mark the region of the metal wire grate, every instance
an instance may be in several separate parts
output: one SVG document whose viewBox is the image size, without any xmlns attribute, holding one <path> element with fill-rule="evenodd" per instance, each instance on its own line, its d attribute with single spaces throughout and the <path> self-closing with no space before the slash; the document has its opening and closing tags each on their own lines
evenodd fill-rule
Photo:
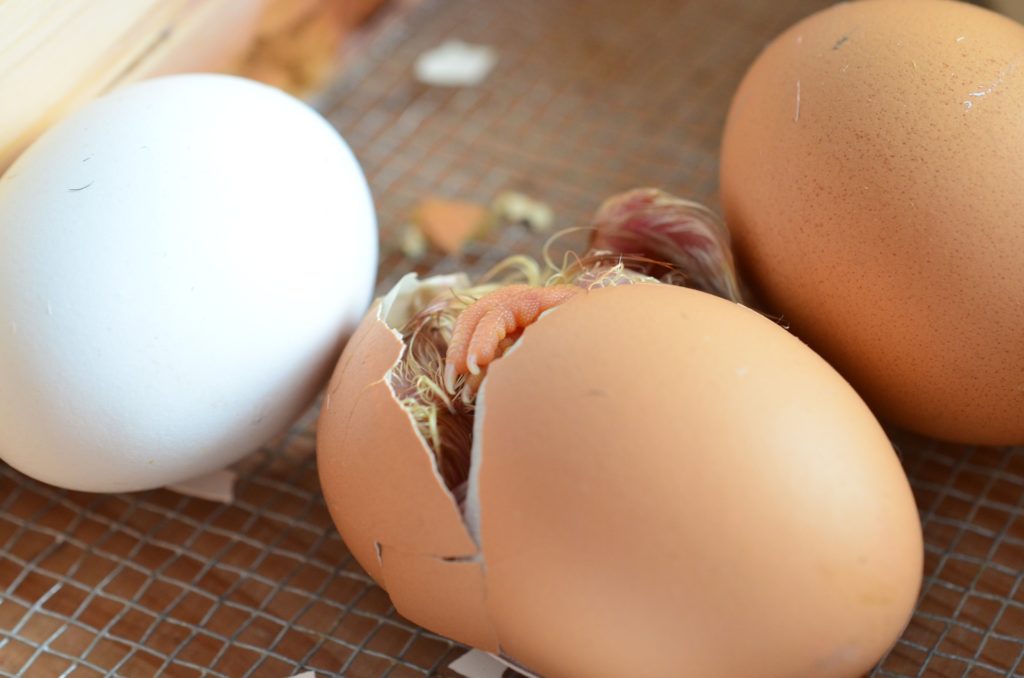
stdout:
<svg viewBox="0 0 1024 678">
<path fill-rule="evenodd" d="M 762 44 L 794 21 L 828 4 L 826 0 L 648 0 L 644 2 L 544 0 L 428 0 L 382 23 L 319 104 L 362 160 L 377 199 L 384 247 L 380 283 L 383 291 L 407 270 L 434 273 L 463 269 L 479 272 L 513 252 L 537 253 L 546 235 L 506 228 L 469 247 L 458 261 L 434 254 L 411 262 L 394 245 L 415 203 L 427 195 L 486 202 L 502 189 L 517 189 L 553 206 L 558 228 L 582 224 L 605 196 L 632 187 L 652 184 L 715 205 L 718 140 L 730 95 Z M 305 670 L 357 677 L 451 675 L 445 667 L 462 649 L 403 620 L 353 560 L 333 529 L 320 494 L 315 467 L 312 411 L 288 433 L 242 463 L 236 501 L 227 507 L 162 491 L 107 497 L 52 489 L 0 465 L 0 675 L 212 675 L 284 677 Z M 1003 676 L 1024 672 L 1024 448 L 959 448 L 894 433 L 922 514 L 926 541 L 926 577 L 918 611 L 900 642 L 874 673 L 885 676 Z M 450 37 L 491 45 L 500 53 L 499 65 L 482 86 L 468 89 L 434 89 L 413 81 L 411 66 L 417 55 Z"/>
<path fill-rule="evenodd" d="M 451 643 L 423 633 L 394 615 L 385 595 L 356 567 L 333 530 L 319 494 L 312 452 L 311 419 L 307 418 L 290 435 L 245 463 L 245 472 L 232 505 L 216 505 L 162 491 L 120 496 L 100 496 L 54 490 L 5 470 L 0 537 L 4 545 L 0 569 L 4 591 L 0 614 L 0 666 L 5 672 L 44 676 L 60 675 L 73 666 L 79 667 L 73 675 L 200 675 L 209 670 L 225 675 L 291 675 L 297 665 L 350 675 L 424 675 L 441 664 Z"/>
</svg>

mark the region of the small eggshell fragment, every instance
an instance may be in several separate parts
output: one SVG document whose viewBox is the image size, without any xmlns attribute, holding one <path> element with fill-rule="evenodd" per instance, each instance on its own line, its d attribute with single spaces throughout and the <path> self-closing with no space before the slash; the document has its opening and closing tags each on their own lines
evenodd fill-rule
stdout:
<svg viewBox="0 0 1024 678">
<path fill-rule="evenodd" d="M 87 491 L 134 491 L 171 484 L 223 467 L 255 449 L 293 422 L 321 389 L 347 335 L 355 329 L 371 298 L 377 259 L 376 224 L 371 196 L 359 165 L 337 131 L 306 104 L 271 87 L 229 76 L 187 75 L 156 79 L 125 88 L 93 102 L 49 130 L 0 178 L 0 313 L 6 324 L 0 334 L 0 458 L 26 474 L 55 485 Z"/>
<path fill-rule="evenodd" d="M 922 579 L 922 535 L 911 491 L 887 437 L 857 394 L 831 367 L 786 331 L 747 308 L 706 294 L 666 285 L 637 284 L 588 291 L 541 316 L 489 370 L 478 394 L 470 476 L 465 509 L 465 536 L 479 546 L 468 551 L 455 539 L 456 502 L 428 461 L 433 457 L 398 400 L 385 398 L 387 370 L 401 355 L 395 332 L 401 318 L 378 305 L 347 349 L 331 382 L 341 396 L 321 412 L 317 459 L 328 508 L 360 563 L 390 592 L 401 615 L 458 640 L 501 654 L 544 676 L 853 676 L 868 670 L 896 640 L 910 617 Z M 415 287 L 408 278 L 382 304 L 406 307 Z"/>
<path fill-rule="evenodd" d="M 867 0 L 834 5 L 801 21 L 769 44 L 750 68 L 734 97 L 722 141 L 721 200 L 743 272 L 769 308 L 850 380 L 883 420 L 935 437 L 972 444 L 1024 444 L 1024 212 L 1024 26 L 969 3 L 940 0 Z"/>
<path fill-rule="evenodd" d="M 482 206 L 471 202 L 447 200 L 431 197 L 423 200 L 414 211 L 413 221 L 423 235 L 446 254 L 457 254 L 467 242 L 487 226 L 488 211 Z"/>
</svg>

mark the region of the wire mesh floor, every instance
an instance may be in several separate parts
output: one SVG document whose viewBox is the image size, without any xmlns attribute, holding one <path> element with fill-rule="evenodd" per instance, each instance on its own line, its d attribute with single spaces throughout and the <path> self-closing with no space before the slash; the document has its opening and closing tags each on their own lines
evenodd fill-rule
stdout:
<svg viewBox="0 0 1024 678">
<path fill-rule="evenodd" d="M 495 231 L 456 260 L 432 254 L 419 261 L 407 260 L 396 244 L 415 203 L 429 195 L 487 203 L 502 189 L 520 190 L 553 206 L 557 228 L 582 224 L 605 196 L 635 186 L 654 185 L 716 206 L 717 148 L 730 95 L 762 45 L 792 22 L 830 3 L 820 0 L 648 0 L 643 2 L 547 0 L 428 0 L 381 22 L 338 81 L 319 99 L 320 107 L 352 145 L 368 174 L 379 208 L 383 249 L 380 288 L 385 290 L 404 272 L 481 271 L 513 252 L 537 253 L 546 236 L 513 227 Z M 381 591 L 353 561 L 330 522 L 315 474 L 313 410 L 283 436 L 240 464 L 234 504 L 220 505 L 165 491 L 108 496 L 53 490 L 0 464 L 0 675 L 50 676 L 153 675 L 288 676 L 306 670 L 363 678 L 451 675 L 446 665 L 464 649 L 399 618 Z M 903 637 L 874 673 L 886 676 L 1005 676 L 1024 672 L 1024 448 L 964 448 L 893 433 L 920 507 L 926 541 L 925 578 L 919 608 Z M 499 51 L 499 65 L 481 87 L 441 90 L 420 84 L 411 77 L 415 56 L 449 38 L 491 45 Z"/>
</svg>

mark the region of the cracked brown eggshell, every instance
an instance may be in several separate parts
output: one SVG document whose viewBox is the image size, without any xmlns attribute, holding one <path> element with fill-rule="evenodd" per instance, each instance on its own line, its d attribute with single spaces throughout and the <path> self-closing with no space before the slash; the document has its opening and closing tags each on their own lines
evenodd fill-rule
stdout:
<svg viewBox="0 0 1024 678">
<path fill-rule="evenodd" d="M 897 638 L 909 619 L 921 581 L 922 535 L 909 486 L 886 435 L 852 388 L 818 356 L 775 324 L 744 307 L 703 293 L 670 286 L 640 284 L 589 291 L 542 316 L 504 356 L 491 365 L 478 397 L 469 499 L 472 528 L 464 526 L 407 414 L 380 386 L 401 349 L 378 313 L 371 313 L 340 361 L 319 425 L 318 459 L 327 506 L 356 557 L 391 595 L 398 613 L 437 632 L 503 654 L 542 676 L 793 675 L 852 676 L 866 672 Z M 387 571 L 391 549 L 401 551 L 400 573 Z"/>
<path fill-rule="evenodd" d="M 470 559 L 479 552 L 450 493 L 445 489 L 432 458 L 405 410 L 397 403 L 386 377 L 402 354 L 403 342 L 388 320 L 390 314 L 403 315 L 418 292 L 436 289 L 433 284 L 421 285 L 407 276 L 385 297 L 375 302 L 345 347 L 327 388 L 317 426 L 318 471 L 330 514 L 354 557 L 367 573 L 390 593 L 398 611 L 424 626 L 486 650 L 497 651 L 497 644 L 484 617 L 481 565 L 473 562 L 450 562 L 444 559 Z M 456 277 L 434 279 L 438 286 L 461 284 Z"/>
<path fill-rule="evenodd" d="M 783 315 L 790 327 L 843 373 L 883 419 L 928 435 L 959 442 L 983 444 L 1024 444 L 1024 114 L 1024 27 L 1009 19 L 967 3 L 932 0 L 872 0 L 837 4 L 800 22 L 769 44 L 748 71 L 733 100 L 722 141 L 721 200 L 743 272 L 772 310 Z"/>
</svg>

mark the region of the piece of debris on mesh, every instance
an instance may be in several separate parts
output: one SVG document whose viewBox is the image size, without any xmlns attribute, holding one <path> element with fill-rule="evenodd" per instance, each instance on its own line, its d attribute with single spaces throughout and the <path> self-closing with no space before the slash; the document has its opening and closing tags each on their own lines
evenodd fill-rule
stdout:
<svg viewBox="0 0 1024 678">
<path fill-rule="evenodd" d="M 522 669 L 515 667 L 503 659 L 491 654 L 473 649 L 450 663 L 448 668 L 459 675 L 468 678 L 533 678 L 529 674 L 521 673 Z"/>
<path fill-rule="evenodd" d="M 421 230 L 415 223 L 409 222 L 404 225 L 399 241 L 399 246 L 403 254 L 410 259 L 417 260 L 425 256 L 429 247 L 429 243 Z"/>
<path fill-rule="evenodd" d="M 544 231 L 550 228 L 554 220 L 553 210 L 547 204 L 516 191 L 503 191 L 492 201 L 490 209 L 495 222 L 500 225 L 523 225 L 536 232 Z"/>
<path fill-rule="evenodd" d="M 458 40 L 449 40 L 437 47 L 420 54 L 414 65 L 414 72 L 416 79 L 424 84 L 447 87 L 469 87 L 478 85 L 484 81 L 494 67 L 497 61 L 497 52 L 489 46 L 469 44 Z"/>
<path fill-rule="evenodd" d="M 228 469 L 221 469 L 170 485 L 166 488 L 183 495 L 225 504 L 231 504 L 234 500 L 234 488 L 238 477 L 235 471 Z"/>
<path fill-rule="evenodd" d="M 430 197 L 420 201 L 411 216 L 411 223 L 402 237 L 402 248 L 407 256 L 417 258 L 425 253 L 424 238 L 447 255 L 458 253 L 466 242 L 481 235 L 489 229 L 491 221 L 488 208 L 476 203 Z"/>
</svg>

